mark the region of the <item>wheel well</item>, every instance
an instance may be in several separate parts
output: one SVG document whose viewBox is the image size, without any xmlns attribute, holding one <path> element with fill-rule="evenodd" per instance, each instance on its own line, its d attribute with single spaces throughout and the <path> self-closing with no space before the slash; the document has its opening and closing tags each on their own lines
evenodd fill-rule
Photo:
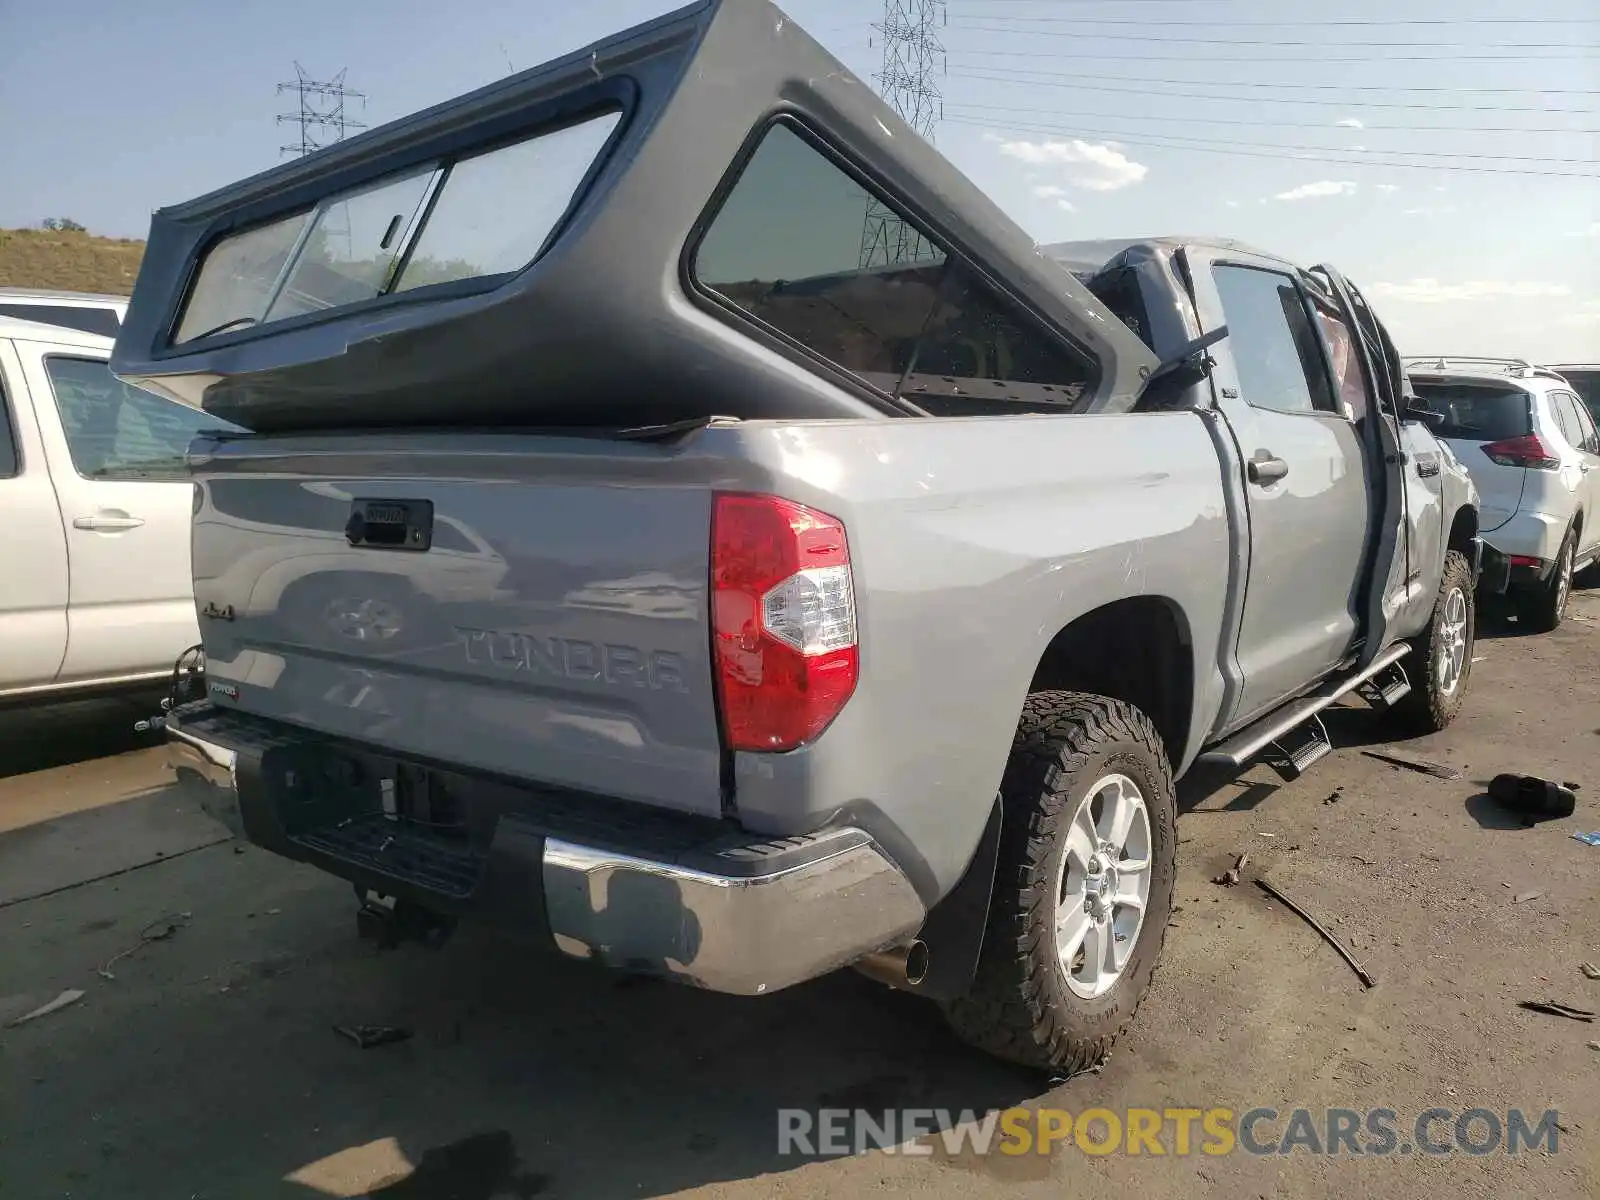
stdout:
<svg viewBox="0 0 1600 1200">
<path fill-rule="evenodd" d="M 1169 760 L 1177 767 L 1187 745 L 1192 710 L 1194 670 L 1193 649 L 1186 622 L 1173 604 L 1164 598 L 1146 596 L 1115 601 L 1080 617 L 1056 634 L 1042 656 L 1028 690 L 1075 690 L 1103 695 L 1132 704 L 1150 718 L 1162 738 Z"/>
<path fill-rule="evenodd" d="M 1447 549 L 1466 551 L 1469 547 L 1472 540 L 1477 536 L 1479 527 L 1478 515 L 1475 509 L 1469 506 L 1463 506 L 1456 511 L 1447 541 Z"/>
</svg>

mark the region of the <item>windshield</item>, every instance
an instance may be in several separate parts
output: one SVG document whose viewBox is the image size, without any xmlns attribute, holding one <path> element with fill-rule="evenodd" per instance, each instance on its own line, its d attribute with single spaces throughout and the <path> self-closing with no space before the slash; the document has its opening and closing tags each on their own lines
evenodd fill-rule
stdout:
<svg viewBox="0 0 1600 1200">
<path fill-rule="evenodd" d="M 1493 383 L 1458 383 L 1430 382 L 1413 378 L 1413 389 L 1430 407 L 1444 416 L 1444 420 L 1434 429 L 1435 435 L 1442 438 L 1472 441 L 1494 441 L 1525 435 L 1532 431 L 1530 394 L 1519 388 Z"/>
<path fill-rule="evenodd" d="M 385 294 L 450 281 L 485 277 L 521 270 L 537 256 L 621 117 L 611 111 L 580 123 L 449 163 L 434 163 L 325 200 L 314 209 L 223 238 L 206 252 L 173 340 L 179 343 L 370 300 Z"/>
</svg>

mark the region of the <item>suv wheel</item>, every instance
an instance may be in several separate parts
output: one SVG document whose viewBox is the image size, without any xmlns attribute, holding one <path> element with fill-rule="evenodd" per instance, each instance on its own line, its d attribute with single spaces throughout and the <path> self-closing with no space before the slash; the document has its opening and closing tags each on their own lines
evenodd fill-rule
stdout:
<svg viewBox="0 0 1600 1200">
<path fill-rule="evenodd" d="M 1428 626 L 1413 642 L 1413 658 L 1407 660 L 1413 671 L 1412 690 L 1396 704 L 1391 712 L 1403 723 L 1422 732 L 1439 731 L 1451 723 L 1462 709 L 1475 645 L 1476 619 L 1475 597 L 1470 563 L 1463 553 L 1452 550 L 1446 554 L 1442 578 Z"/>
<path fill-rule="evenodd" d="M 991 1054 L 1032 1067 L 1075 1074 L 1099 1063 L 1129 1023 L 1148 988 L 1164 941 L 1175 885 L 1176 805 L 1172 772 L 1159 736 L 1146 715 L 1123 702 L 1089 694 L 1053 691 L 1028 696 L 1002 783 L 1003 825 L 995 888 L 979 965 L 967 995 L 945 1006 L 946 1016 L 960 1037 Z"/>
<path fill-rule="evenodd" d="M 1550 632 L 1557 628 L 1564 618 L 1571 592 L 1576 544 L 1575 529 L 1569 528 L 1558 551 L 1556 562 L 1549 579 L 1518 594 L 1514 599 L 1515 609 L 1520 623 L 1527 625 L 1535 632 Z"/>
</svg>

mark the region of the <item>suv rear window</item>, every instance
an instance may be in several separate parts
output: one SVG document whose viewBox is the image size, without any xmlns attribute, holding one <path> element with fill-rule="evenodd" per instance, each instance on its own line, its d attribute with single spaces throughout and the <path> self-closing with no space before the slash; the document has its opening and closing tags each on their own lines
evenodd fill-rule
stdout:
<svg viewBox="0 0 1600 1200">
<path fill-rule="evenodd" d="M 1446 418 L 1434 430 L 1435 436 L 1468 441 L 1493 441 L 1525 435 L 1533 431 L 1529 393 L 1517 388 L 1494 384 L 1430 382 L 1413 378 L 1413 387 L 1417 395 Z"/>
<path fill-rule="evenodd" d="M 509 274 L 529 266 L 559 223 L 622 116 L 614 111 L 449 163 L 436 162 L 324 200 L 316 208 L 222 238 L 205 253 L 173 339 L 177 343 L 367 301 L 384 294 L 439 283 Z"/>
</svg>

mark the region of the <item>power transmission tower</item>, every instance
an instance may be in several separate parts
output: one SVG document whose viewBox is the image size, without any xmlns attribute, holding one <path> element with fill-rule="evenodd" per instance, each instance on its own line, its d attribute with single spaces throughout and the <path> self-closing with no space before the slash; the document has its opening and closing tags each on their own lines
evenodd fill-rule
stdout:
<svg viewBox="0 0 1600 1200">
<path fill-rule="evenodd" d="M 883 40 L 882 68 L 874 76 L 886 101 L 918 133 L 932 143 L 937 122 L 942 116 L 942 96 L 935 79 L 944 65 L 944 49 L 937 31 L 945 16 L 945 0 L 884 0 L 884 18 L 874 26 Z M 862 234 L 859 263 L 862 268 L 919 261 L 937 256 L 937 250 L 887 206 L 869 198 Z"/>
<path fill-rule="evenodd" d="M 365 128 L 364 123 L 349 118 L 346 113 L 347 100 L 360 100 L 364 107 L 365 94 L 344 87 L 345 69 L 328 81 L 311 80 L 301 65 L 296 63 L 297 80 L 277 84 L 277 92 L 294 91 L 298 98 L 298 110 L 278 115 L 277 122 L 298 124 L 300 141 L 280 146 L 280 153 L 306 155 L 344 138 L 349 130 Z"/>
</svg>

